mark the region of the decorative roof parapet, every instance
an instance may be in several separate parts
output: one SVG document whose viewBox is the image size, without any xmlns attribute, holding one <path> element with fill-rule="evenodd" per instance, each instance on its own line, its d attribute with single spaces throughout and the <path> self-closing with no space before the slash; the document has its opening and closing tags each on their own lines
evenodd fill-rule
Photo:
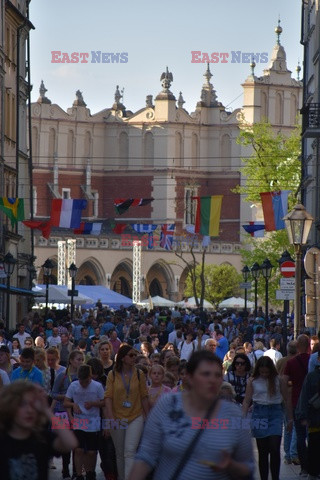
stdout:
<svg viewBox="0 0 320 480">
<path fill-rule="evenodd" d="M 82 93 L 80 90 L 77 90 L 76 93 L 76 97 L 77 97 L 75 101 L 73 102 L 73 106 L 76 107 L 86 107 L 86 103 L 84 101 Z"/>
<path fill-rule="evenodd" d="M 176 100 L 175 96 L 173 94 L 170 90 L 171 83 L 173 82 L 173 76 L 171 72 L 169 72 L 168 67 L 166 67 L 166 71 L 162 73 L 161 77 L 160 78 L 161 84 L 163 88 L 162 92 L 161 92 L 157 95 L 156 100 Z"/>
<path fill-rule="evenodd" d="M 41 80 L 41 82 L 39 90 L 40 95 L 37 101 L 37 103 L 47 104 L 51 104 L 51 100 L 45 96 L 45 94 L 48 90 L 45 87 L 43 80 Z"/>
</svg>

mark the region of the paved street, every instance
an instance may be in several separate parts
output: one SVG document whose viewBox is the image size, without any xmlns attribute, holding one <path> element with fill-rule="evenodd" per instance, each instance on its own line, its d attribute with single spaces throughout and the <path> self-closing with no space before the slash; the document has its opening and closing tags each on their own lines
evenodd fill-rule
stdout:
<svg viewBox="0 0 320 480">
<path fill-rule="evenodd" d="M 285 465 L 282 460 L 280 475 L 280 480 L 293 480 L 299 478 L 300 466 L 289 465 Z M 56 458 L 54 462 L 57 467 L 57 470 L 51 470 L 50 473 L 49 480 L 62 480 L 61 469 L 61 460 Z M 253 480 L 259 480 L 259 476 L 257 466 L 257 453 L 256 448 L 253 449 L 255 450 L 256 466 L 256 472 Z M 97 480 L 104 480 L 104 476 L 99 466 L 96 471 L 97 471 Z M 282 451 L 282 458 L 283 456 L 283 449 Z M 269 479 L 271 480 L 270 474 Z M 255 448 L 255 443 L 254 441 L 254 445 Z"/>
</svg>

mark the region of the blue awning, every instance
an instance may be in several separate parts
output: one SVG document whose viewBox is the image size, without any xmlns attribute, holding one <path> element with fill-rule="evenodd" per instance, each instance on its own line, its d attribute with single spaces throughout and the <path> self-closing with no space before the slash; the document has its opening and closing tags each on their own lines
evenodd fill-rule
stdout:
<svg viewBox="0 0 320 480">
<path fill-rule="evenodd" d="M 39 293 L 34 292 L 34 291 L 22 288 L 14 287 L 10 286 L 9 290 L 10 294 L 21 295 L 27 296 L 31 296 L 35 297 L 39 296 Z M 7 291 L 7 286 L 3 284 L 0 284 L 0 291 Z"/>
</svg>

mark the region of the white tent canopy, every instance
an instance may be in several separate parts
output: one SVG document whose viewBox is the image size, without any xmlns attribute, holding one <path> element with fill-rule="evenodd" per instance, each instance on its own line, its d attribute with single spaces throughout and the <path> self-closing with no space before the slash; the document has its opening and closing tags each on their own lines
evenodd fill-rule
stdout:
<svg viewBox="0 0 320 480">
<path fill-rule="evenodd" d="M 68 287 L 63 285 L 48 285 L 48 303 L 51 304 L 55 303 L 58 304 L 71 304 L 71 296 L 68 296 Z M 43 296 L 38 297 L 34 297 L 37 303 L 46 303 L 46 285 L 38 285 L 32 289 L 36 293 Z M 74 305 L 80 305 L 88 303 L 93 303 L 93 300 L 87 296 L 79 293 L 78 292 L 78 296 L 74 296 Z"/>
<path fill-rule="evenodd" d="M 155 306 L 160 306 L 173 307 L 176 305 L 175 302 L 159 296 L 154 296 L 156 297 L 151 297 L 151 302 L 150 301 L 148 298 L 139 302 L 139 305 L 144 305 L 149 306 L 152 301 L 152 305 Z"/>
<path fill-rule="evenodd" d="M 195 297 L 191 297 L 185 302 L 184 300 L 176 304 L 179 306 L 181 306 L 185 308 L 197 308 Z M 204 300 L 203 303 L 203 308 L 208 309 L 214 309 L 214 307 L 211 303 L 206 300 Z M 199 301 L 200 304 L 200 299 L 198 299 Z"/>
<path fill-rule="evenodd" d="M 233 308 L 235 309 L 240 308 L 244 308 L 245 306 L 245 301 L 243 298 L 239 297 L 231 297 L 229 298 L 224 300 L 219 304 L 219 308 Z M 254 303 L 248 300 L 247 303 L 247 308 L 252 308 L 254 307 Z"/>
</svg>

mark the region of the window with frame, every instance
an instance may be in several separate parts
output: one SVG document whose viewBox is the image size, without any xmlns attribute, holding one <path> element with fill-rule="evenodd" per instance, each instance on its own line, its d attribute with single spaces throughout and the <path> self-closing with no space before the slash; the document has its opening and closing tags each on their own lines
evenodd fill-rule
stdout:
<svg viewBox="0 0 320 480">
<path fill-rule="evenodd" d="M 62 188 L 62 199 L 71 199 L 71 189 L 69 188 Z"/>
</svg>

